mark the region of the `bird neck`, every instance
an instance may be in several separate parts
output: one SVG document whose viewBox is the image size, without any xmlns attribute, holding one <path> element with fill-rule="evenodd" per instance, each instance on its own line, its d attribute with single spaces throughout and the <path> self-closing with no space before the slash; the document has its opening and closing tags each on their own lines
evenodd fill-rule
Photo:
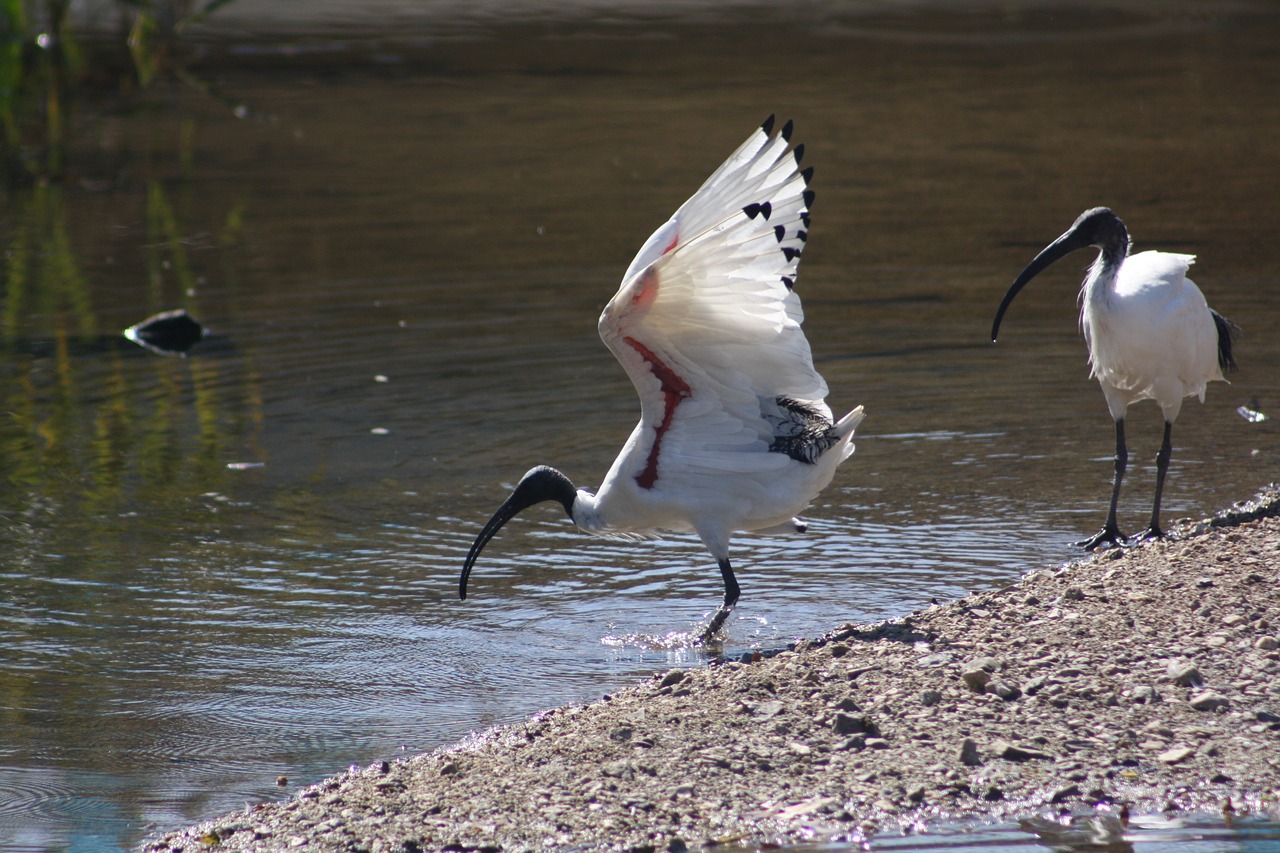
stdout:
<svg viewBox="0 0 1280 853">
<path fill-rule="evenodd" d="M 571 520 L 582 530 L 589 533 L 597 533 L 605 527 L 598 506 L 598 499 L 596 495 L 584 489 L 577 489 L 572 506 L 567 508 Z"/>
<path fill-rule="evenodd" d="M 1089 270 L 1082 288 L 1081 300 L 1090 304 L 1098 304 L 1107 302 L 1115 291 L 1119 270 L 1127 255 L 1127 244 L 1117 244 L 1101 247 L 1098 255 Z"/>
</svg>

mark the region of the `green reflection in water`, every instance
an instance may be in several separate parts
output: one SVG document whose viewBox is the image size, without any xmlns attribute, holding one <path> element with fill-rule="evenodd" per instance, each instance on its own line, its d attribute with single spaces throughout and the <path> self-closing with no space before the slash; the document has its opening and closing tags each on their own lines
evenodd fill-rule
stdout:
<svg viewBox="0 0 1280 853">
<path fill-rule="evenodd" d="M 93 305 L 89 283 L 75 254 L 61 187 L 39 184 L 25 194 L 5 259 L 5 289 L 0 334 L 4 363 L 0 378 L 3 400 L 0 418 L 0 478 L 8 485 L 0 507 L 18 513 L 37 499 L 76 513 L 111 513 L 138 501 L 149 504 L 221 488 L 227 478 L 226 451 L 258 423 L 261 393 L 252 386 L 253 372 L 244 356 L 236 351 L 184 358 L 161 358 L 132 347 L 113 330 L 104 330 Z M 177 217 L 161 182 L 150 181 L 146 190 L 145 299 L 147 313 L 180 306 L 194 310 L 197 282 Z M 235 209 L 228 217 L 219 242 L 225 251 L 233 251 L 241 210 Z"/>
</svg>

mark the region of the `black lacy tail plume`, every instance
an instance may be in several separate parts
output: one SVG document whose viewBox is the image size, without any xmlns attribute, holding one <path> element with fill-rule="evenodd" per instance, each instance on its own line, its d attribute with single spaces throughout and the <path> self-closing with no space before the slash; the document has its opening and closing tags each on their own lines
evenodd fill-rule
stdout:
<svg viewBox="0 0 1280 853">
<path fill-rule="evenodd" d="M 1233 345 L 1240 335 L 1240 327 L 1231 321 L 1214 311 L 1210 309 L 1218 334 L 1218 358 L 1220 366 L 1223 370 L 1236 370 L 1237 366 L 1233 352 Z"/>
</svg>

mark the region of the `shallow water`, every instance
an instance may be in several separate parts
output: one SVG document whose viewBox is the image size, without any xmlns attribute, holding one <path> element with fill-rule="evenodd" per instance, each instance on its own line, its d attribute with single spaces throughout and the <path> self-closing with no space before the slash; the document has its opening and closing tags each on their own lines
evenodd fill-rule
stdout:
<svg viewBox="0 0 1280 853">
<path fill-rule="evenodd" d="M 805 537 L 742 536 L 733 547 L 744 595 L 728 627 L 727 654 L 902 613 L 1074 557 L 1070 544 L 1102 522 L 1114 435 L 1075 328 L 1075 295 L 1085 253 L 1041 276 L 1010 310 L 997 347 L 986 341 L 993 312 L 1014 274 L 1085 207 L 1106 202 L 1126 218 L 1138 246 L 1199 253 L 1195 276 L 1215 307 L 1244 326 L 1239 373 L 1183 409 L 1165 501 L 1167 519 L 1203 517 L 1277 478 L 1278 422 L 1242 419 L 1239 405 L 1280 417 L 1279 205 L 1278 14 L 1267 4 L 1132 4 L 1113 6 L 837 7 L 801 20 L 766 10 L 716 14 L 454 19 L 307 32 L 253 28 L 252 4 L 225 18 L 193 67 L 226 101 L 173 84 L 81 106 L 69 182 L 7 192 L 1 220 L 9 237 L 0 403 L 0 850 L 109 849 L 289 791 L 347 766 L 434 748 L 549 706 L 595 699 L 655 670 L 702 661 L 687 639 L 722 595 L 719 573 L 693 537 L 631 544 L 586 539 L 551 509 L 529 511 L 490 543 L 460 604 L 456 576 L 472 538 L 526 468 L 543 461 L 594 487 L 628 434 L 639 411 L 629 382 L 595 335 L 595 320 L 637 247 L 767 113 L 792 116 L 816 171 L 814 221 L 800 280 L 809 337 L 836 410 L 867 406 L 857 452 L 811 509 Z M 187 359 L 162 359 L 118 339 L 118 332 L 149 313 L 184 306 L 214 331 Z M 1122 526 L 1137 530 L 1148 510 L 1160 419 L 1149 403 L 1133 409 Z"/>
</svg>

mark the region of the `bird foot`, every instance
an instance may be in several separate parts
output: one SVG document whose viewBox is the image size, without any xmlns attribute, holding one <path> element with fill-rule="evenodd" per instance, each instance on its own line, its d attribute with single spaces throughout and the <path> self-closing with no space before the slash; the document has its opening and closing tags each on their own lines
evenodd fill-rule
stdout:
<svg viewBox="0 0 1280 853">
<path fill-rule="evenodd" d="M 699 638 L 698 643 L 705 645 L 711 642 L 713 638 L 721 628 L 732 611 L 732 607 L 728 606 L 721 606 L 713 616 L 710 622 Z"/>
<path fill-rule="evenodd" d="M 1081 547 L 1087 551 L 1091 551 L 1106 543 L 1107 547 L 1122 547 L 1127 538 L 1114 525 L 1106 525 L 1096 534 L 1088 539 L 1073 543 L 1076 547 Z"/>
<path fill-rule="evenodd" d="M 1150 525 L 1147 529 L 1136 535 L 1131 539 L 1135 544 L 1144 541 L 1157 540 L 1165 538 L 1166 534 L 1158 525 Z"/>
</svg>

